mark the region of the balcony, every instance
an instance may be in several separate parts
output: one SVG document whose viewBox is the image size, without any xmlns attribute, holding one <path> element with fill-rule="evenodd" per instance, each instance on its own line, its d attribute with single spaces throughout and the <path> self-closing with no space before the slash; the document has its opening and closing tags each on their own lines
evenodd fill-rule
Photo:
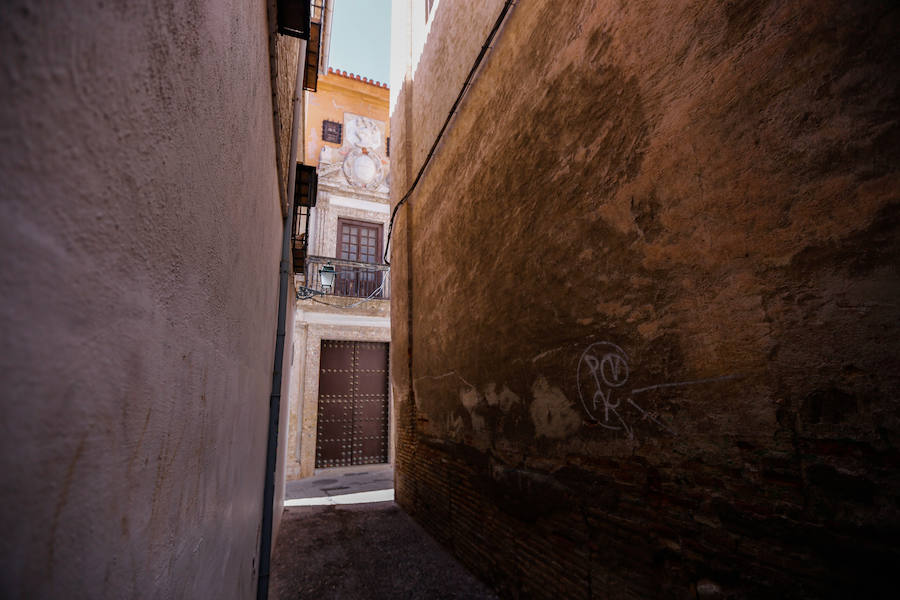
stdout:
<svg viewBox="0 0 900 600">
<path fill-rule="evenodd" d="M 389 266 L 385 264 L 366 263 L 329 257 L 315 256 L 307 256 L 305 262 L 305 287 L 315 291 L 337 296 L 362 298 L 385 299 L 389 298 Z M 334 267 L 336 273 L 333 289 L 327 290 L 322 286 L 319 271 L 322 267 L 329 263 Z"/>
</svg>

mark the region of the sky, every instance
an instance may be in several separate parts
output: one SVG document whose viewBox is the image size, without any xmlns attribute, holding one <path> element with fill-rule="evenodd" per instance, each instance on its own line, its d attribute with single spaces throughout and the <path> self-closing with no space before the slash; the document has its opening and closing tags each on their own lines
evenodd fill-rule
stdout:
<svg viewBox="0 0 900 600">
<path fill-rule="evenodd" d="M 343 70 L 385 83 L 389 83 L 390 29 L 390 10 L 391 0 L 334 0 L 331 47 L 330 48 L 329 66 L 337 70 Z"/>
</svg>

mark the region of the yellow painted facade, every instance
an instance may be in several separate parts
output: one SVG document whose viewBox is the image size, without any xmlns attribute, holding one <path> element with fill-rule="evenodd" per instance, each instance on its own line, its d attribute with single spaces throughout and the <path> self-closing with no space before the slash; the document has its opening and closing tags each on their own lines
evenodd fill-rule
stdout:
<svg viewBox="0 0 900 600">
<path fill-rule="evenodd" d="M 305 164 L 317 166 L 322 147 L 326 145 L 338 149 L 341 145 L 322 141 L 322 121 L 327 120 L 343 124 L 345 112 L 368 117 L 384 122 L 389 137 L 389 90 L 387 86 L 343 71 L 337 71 L 329 68 L 328 73 L 319 76 L 317 92 L 307 94 L 305 121 L 306 125 L 305 148 Z"/>
</svg>

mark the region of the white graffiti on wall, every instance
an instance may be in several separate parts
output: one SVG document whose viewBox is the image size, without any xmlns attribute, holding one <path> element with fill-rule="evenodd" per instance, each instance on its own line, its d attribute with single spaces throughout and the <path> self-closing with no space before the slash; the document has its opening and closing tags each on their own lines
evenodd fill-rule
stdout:
<svg viewBox="0 0 900 600">
<path fill-rule="evenodd" d="M 582 354 L 578 364 L 576 375 L 579 397 L 586 413 L 593 423 L 607 429 L 623 431 L 629 439 L 634 439 L 634 428 L 627 416 L 635 412 L 639 415 L 640 420 L 652 422 L 664 431 L 677 435 L 674 429 L 659 419 L 655 413 L 646 410 L 636 403 L 631 396 L 656 389 L 671 387 L 693 385 L 733 379 L 738 376 L 733 375 L 697 380 L 664 383 L 626 390 L 626 384 L 630 374 L 629 357 L 623 349 L 610 342 L 603 341 L 590 344 Z"/>
</svg>

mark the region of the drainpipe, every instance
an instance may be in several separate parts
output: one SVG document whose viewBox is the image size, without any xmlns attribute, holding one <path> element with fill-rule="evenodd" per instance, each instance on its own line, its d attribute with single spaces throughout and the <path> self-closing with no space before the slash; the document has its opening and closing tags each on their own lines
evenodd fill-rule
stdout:
<svg viewBox="0 0 900 600">
<path fill-rule="evenodd" d="M 300 49 L 293 102 L 293 116 L 289 158 L 289 169 L 287 191 L 289 209 L 284 223 L 279 278 L 279 298 L 277 330 L 272 386 L 269 408 L 269 420 L 262 525 L 259 557 L 259 571 L 257 591 L 257 600 L 267 600 L 271 560 L 273 526 L 275 477 L 277 458 L 277 449 L 286 328 L 286 322 L 291 265 L 291 236 L 294 214 L 294 194 L 296 182 L 296 162 L 302 104 L 300 100 L 303 93 L 303 76 L 306 61 L 307 41 L 300 38 Z"/>
</svg>

